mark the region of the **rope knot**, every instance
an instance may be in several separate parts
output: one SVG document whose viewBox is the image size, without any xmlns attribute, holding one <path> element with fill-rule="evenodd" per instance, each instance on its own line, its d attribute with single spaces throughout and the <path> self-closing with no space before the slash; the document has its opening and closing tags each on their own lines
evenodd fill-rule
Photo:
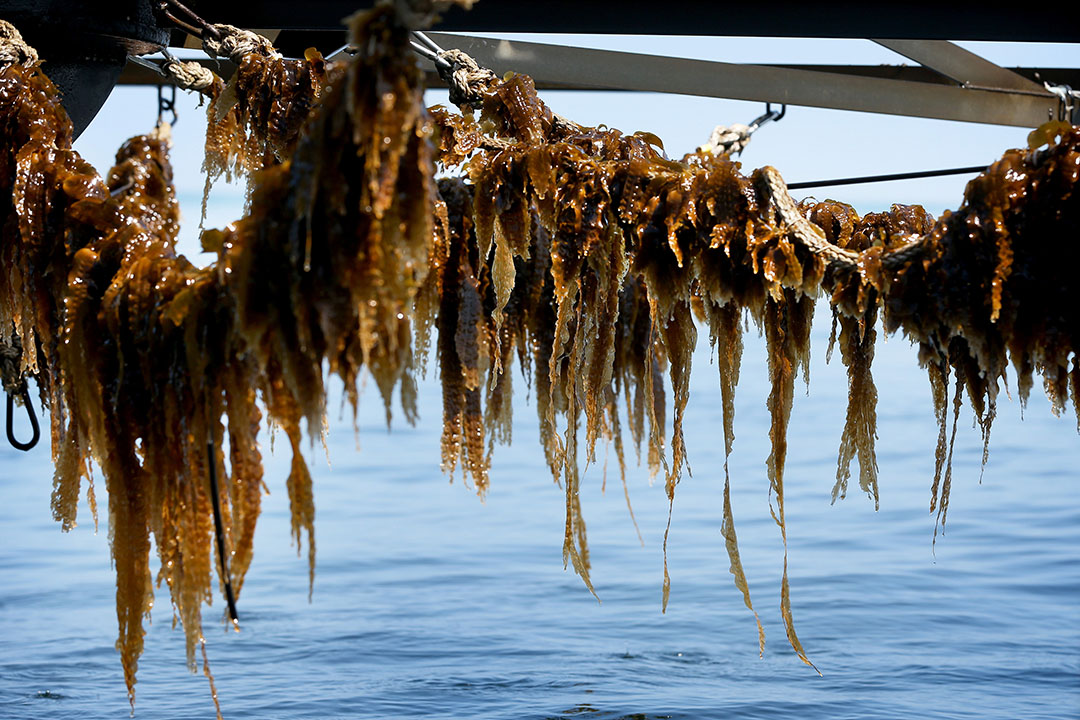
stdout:
<svg viewBox="0 0 1080 720">
<path fill-rule="evenodd" d="M 0 69 L 13 65 L 22 65 L 28 67 L 35 65 L 39 59 L 36 50 L 25 42 L 20 33 L 12 24 L 4 20 L 0 20 Z"/>
<path fill-rule="evenodd" d="M 213 29 L 217 31 L 218 37 L 211 37 L 215 33 L 203 32 L 203 48 L 212 57 L 225 57 L 240 65 L 245 55 L 254 53 L 269 57 L 278 57 L 279 55 L 270 40 L 256 33 L 226 24 L 213 24 Z"/>
<path fill-rule="evenodd" d="M 449 98 L 451 102 L 459 107 L 464 104 L 478 104 L 482 101 L 484 92 L 493 84 L 498 82 L 499 78 L 494 72 L 481 66 L 468 54 L 458 49 L 451 49 L 439 53 L 436 67 L 441 78 L 448 84 L 450 93 Z"/>
<path fill-rule="evenodd" d="M 166 59 L 161 68 L 175 84 L 182 89 L 200 92 L 206 90 L 212 86 L 216 77 L 212 70 L 195 61 L 182 61 L 170 55 Z"/>
<path fill-rule="evenodd" d="M 705 152 L 709 152 L 713 154 L 725 154 L 730 156 L 739 155 L 750 142 L 752 132 L 749 126 L 738 123 L 729 126 L 719 125 L 714 128 L 707 143 L 699 149 Z"/>
</svg>

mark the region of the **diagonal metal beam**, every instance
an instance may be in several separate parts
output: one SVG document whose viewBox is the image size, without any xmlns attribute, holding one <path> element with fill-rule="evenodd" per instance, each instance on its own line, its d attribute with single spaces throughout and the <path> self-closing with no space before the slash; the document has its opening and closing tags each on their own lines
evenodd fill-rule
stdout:
<svg viewBox="0 0 1080 720">
<path fill-rule="evenodd" d="M 530 75 L 540 83 L 561 82 L 584 88 L 644 91 L 736 99 L 948 120 L 1035 128 L 1057 112 L 1058 100 L 1040 87 L 1036 91 L 990 91 L 937 84 L 765 66 L 737 64 L 474 37 L 431 31 L 428 36 L 444 48 L 460 48 L 498 74 L 513 71 Z"/>
<path fill-rule="evenodd" d="M 781 69 L 812 71 L 833 74 L 880 78 L 925 83 L 950 84 L 949 80 L 923 66 L 905 65 L 832 65 L 810 64 L 778 64 L 763 66 Z M 1040 67 L 1018 67 L 1009 69 L 1028 78 L 1041 77 L 1057 83 L 1067 84 L 1073 87 L 1080 87 L 1080 68 Z M 121 85 L 157 85 L 166 82 L 160 73 L 156 73 L 130 59 L 117 82 Z M 227 80 L 235 71 L 235 65 L 224 58 L 213 61 L 206 57 L 194 59 Z M 537 90 L 596 90 L 569 83 L 565 79 L 536 81 Z M 433 68 L 429 66 L 425 70 L 425 85 L 429 88 L 446 87 L 444 83 Z M 307 43 L 304 47 L 316 46 L 324 49 L 332 46 Z M 300 57 L 299 53 L 285 53 L 287 57 Z M 280 51 L 282 45 L 275 43 Z"/>
<path fill-rule="evenodd" d="M 991 88 L 1032 92 L 1044 92 L 1044 87 L 1032 81 L 998 65 L 949 41 L 942 40 L 873 39 L 876 43 L 939 73 L 966 87 Z"/>
</svg>

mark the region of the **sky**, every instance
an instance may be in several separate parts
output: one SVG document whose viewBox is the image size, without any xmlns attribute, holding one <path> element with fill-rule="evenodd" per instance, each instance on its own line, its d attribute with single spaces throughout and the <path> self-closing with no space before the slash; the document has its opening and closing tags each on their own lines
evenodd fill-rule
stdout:
<svg viewBox="0 0 1080 720">
<path fill-rule="evenodd" d="M 773 165 L 790 182 L 990 164 L 1008 148 L 1025 146 L 1028 129 L 791 106 L 782 120 L 762 127 L 740 159 L 746 172 L 764 165 Z M 646 130 L 661 137 L 670 156 L 677 157 L 704 143 L 716 124 L 748 123 L 764 111 L 763 103 L 649 93 L 566 91 L 544 91 L 541 96 L 557 112 L 584 125 L 603 124 L 629 132 Z M 910 61 L 868 40 L 635 36 L 494 34 L 498 37 L 652 54 L 746 63 L 900 64 Z M 179 120 L 174 129 L 173 164 L 182 213 L 180 249 L 199 265 L 211 258 L 199 252 L 198 229 L 203 181 L 201 169 L 205 111 L 194 94 L 179 92 Z M 74 147 L 101 172 L 107 172 L 117 149 L 127 137 L 150 131 L 156 119 L 157 94 L 153 87 L 119 87 Z M 886 209 L 894 202 L 921 204 L 936 215 L 960 204 L 968 175 L 795 191 L 796 200 L 811 194 L 852 203 L 861 213 Z M 1080 62 L 1080 45 L 1047 43 L 962 42 L 962 46 L 1004 66 L 1076 67 Z M 243 188 L 221 184 L 213 193 L 206 227 L 219 227 L 243 214 Z M 446 91 L 428 91 L 428 104 L 446 103 Z"/>
</svg>

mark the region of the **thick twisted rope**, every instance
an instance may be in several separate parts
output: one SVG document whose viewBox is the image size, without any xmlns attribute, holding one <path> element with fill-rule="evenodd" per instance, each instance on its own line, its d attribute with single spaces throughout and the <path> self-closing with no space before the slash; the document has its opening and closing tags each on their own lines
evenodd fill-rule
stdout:
<svg viewBox="0 0 1080 720">
<path fill-rule="evenodd" d="M 758 188 L 768 200 L 794 240 L 813 254 L 821 257 L 829 264 L 845 270 L 857 270 L 861 254 L 835 246 L 828 242 L 822 230 L 806 219 L 799 210 L 779 172 L 771 166 L 765 166 L 755 173 Z M 470 56 L 458 48 L 438 53 L 437 71 L 449 87 L 451 102 L 458 106 L 480 104 L 484 93 L 500 80 L 494 72 L 481 66 Z M 721 149 L 728 153 L 739 153 L 749 141 L 750 127 L 737 125 L 730 128 L 718 126 L 709 141 L 708 149 L 715 151 Z M 911 243 L 883 254 L 881 260 L 883 267 L 890 271 L 900 269 L 922 254 L 922 238 Z M 481 142 L 481 149 L 499 151 L 507 144 L 493 137 L 490 142 Z M 567 120 L 555 115 L 556 124 L 573 125 Z"/>
<path fill-rule="evenodd" d="M 12 24 L 0 18 L 0 69 L 17 64 L 29 67 L 37 63 L 39 59 L 36 50 L 25 42 L 20 33 Z"/>
<path fill-rule="evenodd" d="M 213 29 L 217 31 L 217 38 L 213 33 L 203 32 L 203 49 L 212 57 L 223 57 L 231 60 L 239 65 L 246 55 L 253 53 L 262 55 L 266 57 L 280 57 L 280 53 L 275 48 L 270 40 L 256 33 L 226 24 L 213 24 Z"/>
<path fill-rule="evenodd" d="M 799 210 L 779 172 L 774 167 L 764 166 L 755 175 L 759 188 L 768 199 L 791 236 L 813 254 L 823 257 L 828 264 L 844 270 L 857 270 L 860 257 L 859 253 L 838 247 L 828 242 L 822 230 L 805 218 Z M 919 238 L 913 242 L 882 254 L 881 259 L 882 266 L 889 271 L 898 270 L 922 255 L 924 238 Z"/>
<path fill-rule="evenodd" d="M 449 85 L 449 101 L 459 107 L 465 104 L 479 104 L 482 100 L 485 91 L 500 80 L 493 71 L 479 65 L 471 56 L 459 49 L 451 49 L 442 52 L 437 56 L 444 62 L 436 64 L 440 77 Z"/>
<path fill-rule="evenodd" d="M 181 89 L 205 93 L 213 86 L 216 76 L 214 72 L 195 61 L 182 61 L 169 54 L 160 69 Z"/>
<path fill-rule="evenodd" d="M 730 126 L 719 125 L 714 128 L 706 145 L 700 149 L 709 152 L 714 152 L 718 150 L 732 156 L 741 154 L 750 142 L 752 132 L 749 126 L 737 123 Z"/>
</svg>

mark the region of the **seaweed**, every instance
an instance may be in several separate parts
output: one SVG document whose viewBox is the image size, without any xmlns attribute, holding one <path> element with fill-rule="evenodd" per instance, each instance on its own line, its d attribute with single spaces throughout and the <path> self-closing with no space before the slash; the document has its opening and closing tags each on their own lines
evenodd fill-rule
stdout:
<svg viewBox="0 0 1080 720">
<path fill-rule="evenodd" d="M 374 377 L 390 423 L 392 393 L 398 388 L 406 421 L 416 420 L 414 377 L 434 344 L 443 392 L 442 466 L 484 494 L 492 482 L 494 446 L 512 439 L 512 367 L 515 356 L 535 400 L 546 464 L 565 494 L 563 557 L 595 595 L 580 488 L 600 442 L 613 444 L 629 508 L 623 427 L 651 475 L 663 474 L 669 513 L 664 538 L 662 609 L 671 593 L 666 551 L 677 487 L 690 466 L 683 433 L 699 318 L 716 350 L 723 406 L 724 496 L 721 530 L 734 582 L 765 640 L 741 562 L 731 503 L 729 467 L 745 317 L 764 333 L 768 351 L 770 454 L 765 460 L 770 506 L 785 546 L 780 609 L 789 643 L 812 666 L 795 632 L 788 572 L 785 471 L 796 374 L 809 381 L 809 339 L 816 298 L 827 293 L 848 378 L 848 409 L 840 440 L 833 499 L 845 496 L 856 457 L 860 489 L 878 503 L 876 391 L 871 370 L 878 321 L 914 341 L 929 375 L 938 434 L 930 506 L 942 531 L 947 518 L 958 417 L 966 393 L 981 429 L 986 463 L 998 388 L 1011 361 L 1025 403 L 1038 371 L 1056 413 L 1072 398 L 1080 425 L 1080 328 L 1072 269 L 1080 260 L 1071 236 L 1080 222 L 1080 128 L 1055 124 L 1032 134 L 1030 150 L 1012 150 L 968 185 L 962 207 L 935 220 L 916 205 L 865 215 L 835 201 L 794 203 L 771 167 L 747 174 L 728 156 L 700 151 L 672 161 L 654 135 L 580 126 L 550 111 L 527 76 L 480 74 L 463 113 L 422 107 L 422 83 L 403 16 L 384 6 L 350 20 L 352 42 L 366 51 L 330 68 L 315 51 L 294 62 L 260 50 L 247 54 L 232 85 L 212 87 L 207 174 L 247 173 L 251 195 L 244 218 L 201 239 L 218 259 L 200 269 L 174 251 L 178 220 L 166 125 L 126 143 L 104 179 L 71 150 L 71 128 L 54 88 L 36 65 L 9 65 L 0 72 L 0 256 L 6 269 L 0 289 L 0 341 L 22 346 L 18 372 L 36 378 L 50 412 L 55 467 L 53 513 L 65 530 L 73 526 L 82 481 L 97 463 L 109 490 L 111 545 L 117 573 L 118 647 L 132 704 L 145 617 L 154 602 L 149 556 L 152 537 L 176 617 L 184 626 L 190 668 L 198 645 L 209 677 L 200 610 L 213 599 L 213 575 L 242 589 L 264 486 L 258 430 L 272 424 L 287 435 L 293 460 L 286 481 L 298 554 L 307 540 L 310 593 L 315 571 L 315 495 L 301 445 L 323 433 L 328 375 L 340 377 L 355 416 L 362 370 Z M 231 562 L 213 556 L 211 475 L 229 479 L 217 490 Z M 954 416 L 948 428 L 949 382 Z"/>
</svg>

